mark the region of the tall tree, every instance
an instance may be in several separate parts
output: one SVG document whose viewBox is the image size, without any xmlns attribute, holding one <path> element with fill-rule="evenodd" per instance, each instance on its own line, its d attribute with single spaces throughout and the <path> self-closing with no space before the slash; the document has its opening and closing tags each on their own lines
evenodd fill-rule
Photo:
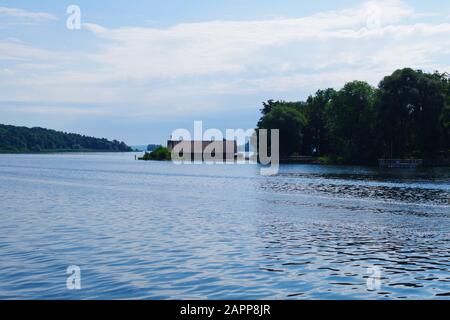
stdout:
<svg viewBox="0 0 450 320">
<path fill-rule="evenodd" d="M 450 155 L 450 75 L 446 73 L 441 75 L 441 79 L 443 83 L 444 87 L 445 101 L 445 106 L 443 109 L 441 116 L 442 128 L 443 128 L 442 135 L 442 139 L 443 151 L 448 158 Z"/>
<path fill-rule="evenodd" d="M 369 163 L 373 158 L 374 145 L 373 124 L 374 115 L 375 89 L 365 82 L 359 81 L 354 81 L 346 84 L 333 98 L 327 108 L 327 127 L 333 148 L 334 154 L 341 158 L 345 163 Z"/>
<path fill-rule="evenodd" d="M 318 90 L 314 96 L 309 96 L 302 110 L 302 111 L 305 116 L 307 123 L 303 131 L 303 140 L 302 153 L 305 154 L 321 155 L 329 153 L 329 144 L 326 126 L 326 108 L 327 106 L 337 94 L 335 90 L 330 88 L 325 90 Z"/>
<path fill-rule="evenodd" d="M 300 110 L 300 106 L 302 103 L 278 101 L 274 102 L 269 100 L 266 104 L 264 102 L 262 111 L 263 115 L 257 125 L 257 129 L 280 129 L 280 156 L 284 157 L 289 156 L 295 153 L 300 153 L 302 142 L 302 130 L 306 122 L 306 119 Z"/>
<path fill-rule="evenodd" d="M 444 105 L 444 99 L 441 82 L 436 77 L 407 68 L 396 71 L 391 75 L 384 78 L 379 85 L 380 95 L 380 101 L 377 111 L 377 128 L 381 141 L 382 156 L 396 158 L 415 157 L 432 158 L 439 152 L 441 141 L 441 118 Z"/>
</svg>

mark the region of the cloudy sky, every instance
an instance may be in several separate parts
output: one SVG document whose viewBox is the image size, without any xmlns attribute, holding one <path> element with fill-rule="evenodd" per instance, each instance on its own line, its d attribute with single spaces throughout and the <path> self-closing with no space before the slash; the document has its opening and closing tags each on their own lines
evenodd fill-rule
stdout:
<svg viewBox="0 0 450 320">
<path fill-rule="evenodd" d="M 401 1 L 397 0 L 377 1 L 226 0 L 154 1 L 143 0 L 123 1 L 80 0 L 71 2 L 46 0 L 34 1 L 0 1 L 0 123 L 43 127 L 123 140 L 129 144 L 163 143 L 175 128 L 193 128 L 193 120 L 203 120 L 206 128 L 253 128 L 258 119 L 261 102 L 270 99 L 301 100 L 318 89 L 330 87 L 340 88 L 345 82 L 357 79 L 376 85 L 382 77 L 398 68 L 411 67 L 428 71 L 450 71 L 450 2 L 434 0 Z M 67 7 L 74 4 L 81 9 L 81 29 L 67 28 Z"/>
</svg>

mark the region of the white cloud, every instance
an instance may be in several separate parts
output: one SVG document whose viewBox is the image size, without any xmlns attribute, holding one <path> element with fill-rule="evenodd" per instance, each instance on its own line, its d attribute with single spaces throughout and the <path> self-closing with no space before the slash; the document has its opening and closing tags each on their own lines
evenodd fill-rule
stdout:
<svg viewBox="0 0 450 320">
<path fill-rule="evenodd" d="M 179 24 L 167 29 L 125 27 L 116 29 L 108 29 L 95 24 L 84 24 L 86 28 L 105 41 L 102 52 L 91 56 L 97 62 L 108 65 L 114 65 L 117 74 L 127 74 L 134 78 L 159 77 L 173 77 L 191 75 L 202 75 L 218 73 L 238 74 L 246 71 L 258 55 L 258 51 L 312 40 L 323 41 L 338 39 L 364 38 L 378 35 L 379 30 L 368 30 L 367 25 L 372 13 L 368 8 L 375 6 L 379 10 L 376 17 L 380 26 L 389 25 L 413 14 L 413 9 L 398 1 L 385 1 L 376 3 L 370 2 L 355 8 L 334 12 L 319 13 L 310 17 L 294 19 L 283 19 L 259 21 L 215 21 Z"/>
<path fill-rule="evenodd" d="M 2 15 L 16 18 L 23 19 L 30 21 L 52 21 L 57 20 L 59 19 L 55 16 L 49 13 L 41 12 L 32 12 L 17 8 L 1 7 L 0 8 L 0 16 Z"/>
<path fill-rule="evenodd" d="M 338 87 L 351 80 L 365 80 L 374 85 L 385 75 L 400 67 L 447 70 L 450 51 L 450 23 L 420 23 L 416 19 L 422 14 L 401 1 L 380 1 L 367 3 L 340 11 L 326 12 L 296 19 L 277 19 L 254 21 L 213 21 L 178 24 L 165 29 L 137 27 L 108 28 L 92 23 L 83 25 L 98 41 L 98 47 L 85 52 L 58 52 L 30 47 L 19 41 L 0 41 L 0 59 L 11 64 L 0 69 L 0 101 L 19 101 L 23 103 L 78 104 L 89 104 L 105 113 L 147 117 L 203 113 L 242 107 L 229 105 L 233 97 L 251 96 L 254 106 L 264 99 L 275 98 L 298 99 L 322 87 Z"/>
<path fill-rule="evenodd" d="M 46 106 L 34 105 L 32 106 L 24 106 L 3 108 L 4 111 L 29 114 L 48 114 L 71 115 L 91 115 L 100 116 L 110 113 L 100 109 L 93 109 L 79 108 L 60 106 L 54 107 L 56 106 Z"/>
<path fill-rule="evenodd" d="M 8 40 L 6 41 L 0 41 L 0 60 L 25 61 L 36 61 L 40 62 L 44 60 L 51 60 L 55 59 L 58 54 L 45 50 L 33 47 L 25 44 L 19 41 L 14 41 Z"/>
</svg>

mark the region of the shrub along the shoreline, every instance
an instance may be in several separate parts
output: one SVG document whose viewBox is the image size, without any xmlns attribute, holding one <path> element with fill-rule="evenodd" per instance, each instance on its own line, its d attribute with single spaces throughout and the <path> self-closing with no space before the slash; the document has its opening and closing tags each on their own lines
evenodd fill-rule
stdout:
<svg viewBox="0 0 450 320">
<path fill-rule="evenodd" d="M 170 151 L 167 148 L 160 146 L 158 148 L 151 152 L 146 152 L 143 157 L 139 158 L 139 160 L 144 160 L 148 161 L 149 160 L 162 161 L 167 160 L 171 160 L 171 155 Z"/>
</svg>

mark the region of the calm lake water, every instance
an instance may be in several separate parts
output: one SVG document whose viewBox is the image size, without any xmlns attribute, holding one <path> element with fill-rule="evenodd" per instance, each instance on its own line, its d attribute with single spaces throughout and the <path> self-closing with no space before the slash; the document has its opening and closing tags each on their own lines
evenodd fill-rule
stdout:
<svg viewBox="0 0 450 320">
<path fill-rule="evenodd" d="M 279 175 L 271 177 L 261 176 L 257 165 L 174 165 L 169 162 L 134 162 L 134 154 L 56 154 L 52 155 L 0 155 L 0 298 L 87 299 L 316 299 L 450 299 L 450 169 L 406 170 L 382 170 L 375 168 L 292 165 L 281 166 Z M 66 268 L 74 264 L 81 268 L 81 290 L 68 290 Z"/>
</svg>

